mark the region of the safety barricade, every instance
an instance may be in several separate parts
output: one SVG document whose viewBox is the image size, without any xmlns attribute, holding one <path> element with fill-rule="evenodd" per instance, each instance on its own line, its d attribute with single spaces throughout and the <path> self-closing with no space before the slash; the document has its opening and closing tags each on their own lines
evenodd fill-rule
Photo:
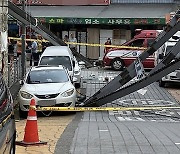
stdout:
<svg viewBox="0 0 180 154">
<path fill-rule="evenodd" d="M 48 142 L 40 141 L 39 139 L 38 130 L 37 117 L 36 110 L 34 110 L 34 108 L 36 104 L 35 100 L 33 99 L 31 99 L 29 110 L 26 123 L 24 138 L 22 141 L 16 141 L 16 145 L 25 146 L 25 147 L 30 146 L 35 146 L 46 145 L 47 143 Z"/>
</svg>

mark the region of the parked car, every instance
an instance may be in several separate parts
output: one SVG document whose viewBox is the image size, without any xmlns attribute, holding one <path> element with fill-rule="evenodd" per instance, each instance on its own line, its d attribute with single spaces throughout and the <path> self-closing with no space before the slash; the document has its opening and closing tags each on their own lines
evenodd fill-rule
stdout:
<svg viewBox="0 0 180 154">
<path fill-rule="evenodd" d="M 14 111 L 13 112 L 14 107 L 13 100 L 10 93 L 3 80 L 2 75 L 0 75 L 0 153 L 5 154 L 15 154 L 15 148 L 16 130 L 15 126 Z"/>
<path fill-rule="evenodd" d="M 180 31 L 179 31 L 164 44 L 156 51 L 155 56 L 155 67 L 158 63 L 162 62 L 161 61 L 164 57 L 165 56 L 170 52 L 173 47 L 178 41 L 180 38 Z M 179 82 L 180 82 L 180 68 L 176 70 L 165 76 L 161 79 L 159 81 L 159 85 L 160 87 L 164 87 L 166 84 L 167 83 L 176 82 L 174 83 Z M 179 54 L 175 57 L 178 58 L 180 57 L 180 53 L 177 53 Z"/>
<path fill-rule="evenodd" d="M 77 81 L 75 82 L 75 86 L 76 88 L 80 88 L 81 84 L 81 67 L 80 67 L 78 62 L 74 56 L 75 65 L 74 70 L 74 77 L 75 77 Z"/>
<path fill-rule="evenodd" d="M 30 102 L 31 99 L 34 98 L 36 102 L 36 106 L 43 107 L 47 106 L 68 107 L 73 107 L 75 106 L 76 96 L 76 90 L 72 83 L 72 82 L 68 74 L 68 70 L 64 67 L 61 65 L 59 66 L 41 66 L 33 67 L 27 74 L 23 82 L 23 84 L 18 94 L 19 106 L 20 113 L 21 117 L 26 114 L 22 111 L 28 111 L 29 106 Z"/>
<path fill-rule="evenodd" d="M 118 48 L 114 48 L 112 49 L 111 49 L 105 54 L 103 58 L 103 62 L 104 66 L 110 66 L 112 69 L 117 70 L 121 70 L 125 67 L 129 66 L 145 49 L 134 49 Z M 140 30 L 134 37 L 134 38 L 122 44 L 122 46 L 139 47 L 147 48 L 148 47 L 152 44 L 156 37 L 158 36 L 159 32 L 155 30 Z M 154 55 L 152 55 L 152 56 L 146 59 L 143 63 L 144 68 L 149 69 L 155 68 L 154 67 Z"/>
<path fill-rule="evenodd" d="M 141 53 L 145 50 L 133 50 L 135 49 L 131 50 L 121 49 L 120 50 L 116 50 L 108 52 L 104 57 L 103 61 L 105 66 L 112 66 L 110 67 L 114 70 L 121 70 L 125 67 L 128 67 Z M 154 67 L 154 56 L 154 55 L 147 58 L 142 63 L 144 68 L 149 69 L 155 68 Z"/>
<path fill-rule="evenodd" d="M 153 44 L 153 42 L 157 37 L 161 31 L 162 30 L 143 30 L 139 29 L 141 30 L 136 30 L 136 35 L 130 40 L 122 44 L 124 46 L 140 47 L 145 47 L 145 48 L 149 47 L 149 44 L 150 46 L 152 42 Z"/>
<path fill-rule="evenodd" d="M 51 47 L 47 47 L 41 56 L 38 64 L 39 66 L 42 65 L 62 65 L 66 67 L 69 71 L 71 77 L 73 78 L 75 76 L 77 79 L 77 81 L 75 81 L 75 85 L 80 86 L 81 79 L 80 76 L 81 75 L 80 71 L 78 64 L 69 47 L 67 46 L 49 46 Z"/>
</svg>

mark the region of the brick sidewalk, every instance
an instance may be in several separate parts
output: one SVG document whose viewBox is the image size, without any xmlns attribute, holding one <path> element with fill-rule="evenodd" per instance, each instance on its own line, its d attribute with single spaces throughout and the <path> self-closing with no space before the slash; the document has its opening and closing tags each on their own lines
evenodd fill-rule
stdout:
<svg viewBox="0 0 180 154">
<path fill-rule="evenodd" d="M 176 88 L 170 88 L 172 89 L 169 88 L 167 89 L 170 94 L 180 103 L 180 89 Z"/>
<path fill-rule="evenodd" d="M 72 120 L 75 116 L 75 114 L 65 114 L 64 116 L 60 115 L 47 117 L 38 117 L 38 125 L 39 139 L 42 141 L 46 141 L 47 143 L 47 145 L 38 146 L 24 147 L 16 145 L 16 153 L 19 154 L 24 154 L 28 153 L 35 154 L 53 154 L 55 149 L 56 144 L 62 134 L 67 126 Z M 17 135 L 16 141 L 22 141 L 24 137 L 24 131 L 26 123 L 26 120 L 21 120 L 17 122 L 16 121 Z"/>
</svg>

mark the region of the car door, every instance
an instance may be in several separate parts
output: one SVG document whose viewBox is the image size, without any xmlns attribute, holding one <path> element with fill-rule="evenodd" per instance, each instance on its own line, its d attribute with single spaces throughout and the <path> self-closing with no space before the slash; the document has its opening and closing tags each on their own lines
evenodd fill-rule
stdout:
<svg viewBox="0 0 180 154">
<path fill-rule="evenodd" d="M 131 53 L 133 54 L 128 54 L 128 56 L 124 58 L 125 67 L 126 66 L 128 66 L 137 58 L 138 54 L 138 50 L 133 49 L 129 49 L 126 51 Z M 143 38 L 138 39 L 140 38 L 136 39 L 133 40 L 133 41 L 128 44 L 128 46 L 135 47 L 144 47 L 145 41 L 145 39 Z"/>
</svg>

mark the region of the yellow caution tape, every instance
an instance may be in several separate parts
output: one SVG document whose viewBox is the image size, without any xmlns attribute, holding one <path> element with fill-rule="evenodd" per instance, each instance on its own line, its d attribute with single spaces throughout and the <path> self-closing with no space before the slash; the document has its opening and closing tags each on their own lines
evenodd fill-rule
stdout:
<svg viewBox="0 0 180 154">
<path fill-rule="evenodd" d="M 27 39 L 25 38 L 26 41 L 31 41 L 44 42 L 50 42 L 44 39 L 40 40 L 41 39 Z M 22 40 L 22 38 L 10 37 L 8 37 L 8 39 L 17 40 Z"/>
<path fill-rule="evenodd" d="M 148 48 L 140 47 L 135 47 L 125 46 L 111 45 L 100 44 L 96 44 L 82 43 L 67 42 L 64 43 L 68 44 L 79 45 L 84 46 L 88 46 L 101 47 L 105 47 L 118 48 L 133 49 L 144 50 Z"/>
<path fill-rule="evenodd" d="M 131 49 L 143 50 L 148 49 L 143 47 L 138 47 L 124 46 L 112 45 L 98 44 L 83 43 L 68 42 L 64 42 L 67 44 L 79 45 L 83 46 L 87 46 L 100 47 L 107 47 L 116 48 Z M 24 39 L 27 41 L 31 41 L 46 42 L 50 42 L 44 39 L 42 40 L 36 39 Z M 8 39 L 19 40 L 23 40 L 20 38 L 12 37 L 8 37 Z"/>
<path fill-rule="evenodd" d="M 40 111 L 118 111 L 116 110 L 120 111 L 139 110 L 155 110 L 170 109 L 180 109 L 180 106 L 176 107 L 168 106 L 153 106 L 149 107 L 36 107 L 38 108 L 33 107 L 32 109 Z"/>
<path fill-rule="evenodd" d="M 29 108 L 31 110 L 37 110 L 36 106 L 32 105 L 30 105 Z"/>
</svg>

